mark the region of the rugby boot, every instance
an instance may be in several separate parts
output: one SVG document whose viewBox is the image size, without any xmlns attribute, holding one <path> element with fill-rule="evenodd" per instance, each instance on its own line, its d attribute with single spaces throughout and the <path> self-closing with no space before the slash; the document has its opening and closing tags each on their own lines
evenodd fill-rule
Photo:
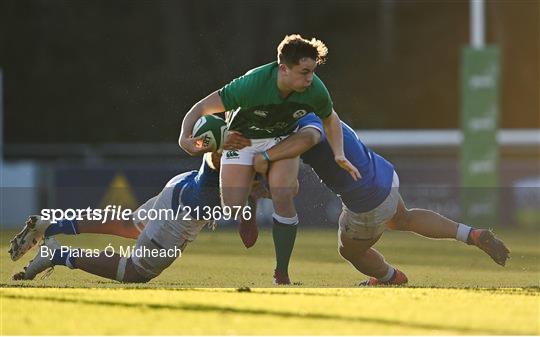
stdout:
<svg viewBox="0 0 540 337">
<path fill-rule="evenodd" d="M 510 251 L 500 239 L 496 238 L 494 234 L 490 230 L 486 229 L 472 229 L 469 233 L 467 244 L 476 246 L 490 256 L 493 260 L 493 261 L 504 267 L 509 256 Z"/>
<path fill-rule="evenodd" d="M 50 226 L 50 221 L 46 220 L 42 220 L 40 216 L 36 215 L 33 215 L 28 218 L 23 228 L 10 242 L 10 247 L 8 251 L 12 260 L 15 261 L 21 257 L 29 250 L 37 244 L 43 239 L 45 231 Z"/>
<path fill-rule="evenodd" d="M 283 273 L 277 270 L 274 270 L 273 281 L 272 283 L 275 285 L 290 285 L 291 283 L 288 274 Z"/>
<path fill-rule="evenodd" d="M 376 278 L 372 277 L 360 283 L 359 286 L 363 286 L 367 287 L 374 286 L 381 286 L 398 285 L 402 285 L 408 283 L 408 279 L 406 275 L 401 271 L 397 269 L 395 269 L 394 273 L 390 279 L 390 280 L 384 282 Z"/>
</svg>

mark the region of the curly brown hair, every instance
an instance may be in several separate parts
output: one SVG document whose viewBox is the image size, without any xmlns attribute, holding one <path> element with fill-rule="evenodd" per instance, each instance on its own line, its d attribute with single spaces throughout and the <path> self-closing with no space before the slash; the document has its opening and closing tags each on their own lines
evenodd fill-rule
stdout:
<svg viewBox="0 0 540 337">
<path fill-rule="evenodd" d="M 315 38 L 309 40 L 302 38 L 302 36 L 298 34 L 293 34 L 285 36 L 285 37 L 277 47 L 277 59 L 279 64 L 285 64 L 289 67 L 299 64 L 301 58 L 308 57 L 316 61 L 318 65 L 325 64 L 328 52 L 328 49 L 322 41 Z"/>
</svg>

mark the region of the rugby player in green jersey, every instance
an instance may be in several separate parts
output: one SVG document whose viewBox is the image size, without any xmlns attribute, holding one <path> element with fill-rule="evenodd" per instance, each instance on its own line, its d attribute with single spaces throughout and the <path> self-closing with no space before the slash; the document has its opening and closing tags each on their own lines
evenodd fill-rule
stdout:
<svg viewBox="0 0 540 337">
<path fill-rule="evenodd" d="M 277 61 L 255 68 L 216 91 L 194 105 L 184 118 L 179 141 L 180 146 L 192 156 L 204 151 L 199 145 L 199 140 L 192 137 L 191 132 L 195 123 L 201 116 L 227 111 L 226 117 L 229 131 L 237 132 L 251 140 L 250 145 L 239 150 L 225 150 L 222 160 L 220 183 L 223 206 L 245 206 L 255 172 L 253 168 L 253 157 L 258 153 L 263 153 L 295 130 L 298 120 L 309 112 L 313 112 L 322 119 L 325 132 L 337 164 L 350 173 L 354 180 L 361 178 L 359 172 L 344 155 L 342 130 L 339 117 L 333 109 L 333 104 L 327 89 L 315 73 L 316 66 L 325 62 L 328 50 L 324 43 L 316 39 L 307 40 L 298 35 L 289 35 L 277 46 Z M 288 281 L 287 269 L 295 239 L 298 220 L 293 201 L 297 188 L 297 178 L 299 167 L 299 157 L 273 162 L 267 176 L 275 212 L 273 216 L 274 221 L 273 232 L 277 263 L 274 279 Z"/>
</svg>

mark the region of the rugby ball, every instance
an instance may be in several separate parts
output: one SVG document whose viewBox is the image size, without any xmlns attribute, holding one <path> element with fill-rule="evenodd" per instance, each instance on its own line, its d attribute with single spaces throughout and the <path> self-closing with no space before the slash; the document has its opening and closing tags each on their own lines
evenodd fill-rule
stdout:
<svg viewBox="0 0 540 337">
<path fill-rule="evenodd" d="M 226 122 L 222 118 L 212 115 L 206 115 L 199 118 L 195 124 L 193 128 L 192 135 L 195 138 L 201 138 L 203 142 L 203 147 L 208 147 L 214 151 L 219 150 L 222 148 L 224 141 L 225 133 L 227 129 Z"/>
</svg>

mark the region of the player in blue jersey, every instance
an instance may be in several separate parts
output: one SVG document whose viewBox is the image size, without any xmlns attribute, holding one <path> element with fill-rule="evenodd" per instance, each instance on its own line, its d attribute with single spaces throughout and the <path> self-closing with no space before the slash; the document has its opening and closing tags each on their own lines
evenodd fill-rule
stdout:
<svg viewBox="0 0 540 337">
<path fill-rule="evenodd" d="M 325 185 L 342 198 L 343 210 L 339 220 L 339 253 L 359 271 L 371 277 L 363 285 L 402 284 L 408 281 L 404 273 L 396 269 L 386 262 L 381 254 L 371 247 L 379 240 L 385 228 L 404 231 L 411 231 L 429 238 L 452 238 L 477 247 L 483 250 L 497 263 L 504 266 L 510 254 L 503 242 L 493 236 L 489 230 L 473 228 L 464 224 L 458 223 L 430 210 L 420 209 L 407 209 L 399 193 L 399 180 L 392 164 L 365 146 L 358 138 L 355 132 L 346 124 L 341 121 L 345 155 L 361 174 L 361 179 L 353 180 L 350 175 L 335 164 L 330 147 L 326 141 L 320 119 L 312 113 L 299 120 L 299 132 L 254 158 L 254 166 L 257 172 L 264 174 L 270 169 L 273 161 L 300 155 L 304 163 L 310 165 Z M 247 142 L 238 135 L 233 135 L 226 146 L 242 146 Z M 290 283 L 286 270 L 281 279 L 281 285 Z"/>
<path fill-rule="evenodd" d="M 12 260 L 17 260 L 31 248 L 43 239 L 44 241 L 35 258 L 20 272 L 14 275 L 14 279 L 33 279 L 40 273 L 57 265 L 80 269 L 89 273 L 122 282 L 146 282 L 157 276 L 177 259 L 188 243 L 193 241 L 205 225 L 210 225 L 213 221 L 203 217 L 203 212 L 187 214 L 188 209 L 202 208 L 206 206 L 212 209 L 220 206 L 219 181 L 220 154 L 214 152 L 205 154 L 202 165 L 198 171 L 192 171 L 180 174 L 171 179 L 157 196 L 150 199 L 136 210 L 132 220 L 116 220 L 103 223 L 98 220 L 64 220 L 54 223 L 39 216 L 31 216 L 22 231 L 11 241 L 10 252 Z M 117 253 L 111 254 L 106 251 L 89 253 L 78 249 L 69 249 L 61 246 L 54 237 L 58 234 L 76 235 L 80 233 L 95 233 L 116 235 L 127 238 L 138 239 L 130 257 L 121 256 Z M 249 238 L 249 233 L 244 233 L 244 243 L 248 246 L 255 242 Z M 252 217 L 244 222 L 255 221 L 255 210 L 252 208 Z M 161 214 L 158 219 L 149 216 L 152 211 L 156 214 Z M 178 209 L 182 210 L 176 215 Z"/>
</svg>

